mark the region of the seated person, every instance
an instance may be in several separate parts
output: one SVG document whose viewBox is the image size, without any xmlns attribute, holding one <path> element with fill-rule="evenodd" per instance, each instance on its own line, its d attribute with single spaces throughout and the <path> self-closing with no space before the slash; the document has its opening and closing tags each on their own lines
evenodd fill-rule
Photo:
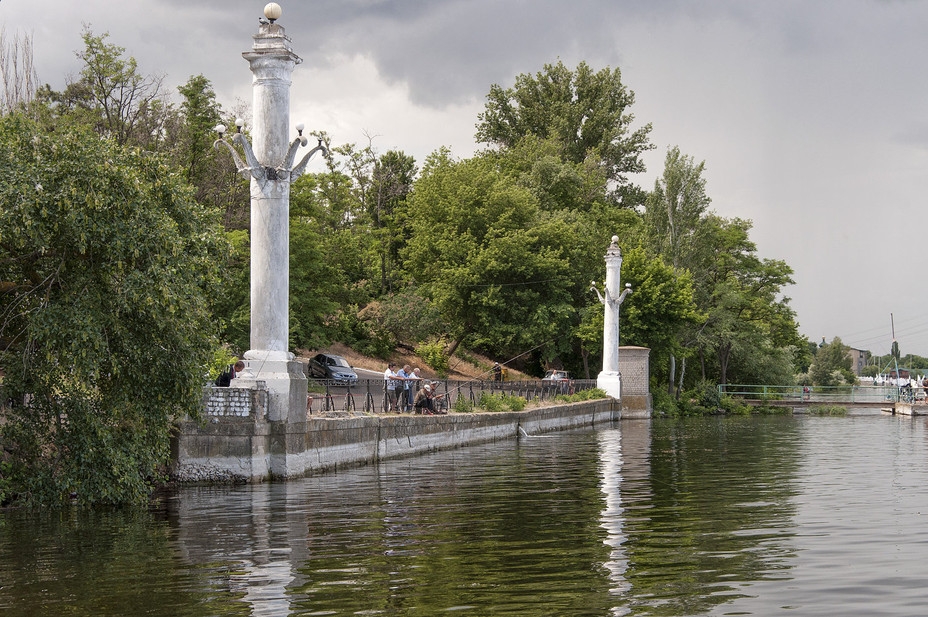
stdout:
<svg viewBox="0 0 928 617">
<path fill-rule="evenodd" d="M 433 415 L 435 412 L 434 404 L 432 394 L 432 389 L 430 385 L 426 384 L 423 388 L 419 390 L 415 397 L 413 405 L 415 414 Z"/>
</svg>

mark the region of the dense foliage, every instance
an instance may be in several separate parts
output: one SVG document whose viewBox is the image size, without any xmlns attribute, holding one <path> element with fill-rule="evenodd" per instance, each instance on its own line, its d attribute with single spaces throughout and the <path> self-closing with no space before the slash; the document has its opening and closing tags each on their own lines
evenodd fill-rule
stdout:
<svg viewBox="0 0 928 617">
<path fill-rule="evenodd" d="M 143 499 L 167 460 L 170 420 L 185 414 L 196 414 L 202 383 L 201 374 L 214 346 L 208 300 L 216 279 L 221 236 L 212 216 L 194 201 L 188 188 L 162 158 L 117 145 L 78 128 L 49 135 L 21 116 L 13 115 L 0 119 L 0 172 L 6 180 L 0 187 L 0 287 L 3 295 L 0 364 L 3 368 L 4 448 L 10 453 L 9 490 L 24 498 L 47 503 L 73 498 L 81 501 L 118 503 Z"/>
<path fill-rule="evenodd" d="M 431 365 L 442 371 L 455 351 L 475 350 L 537 376 L 550 365 L 568 369 L 579 377 L 595 376 L 602 355 L 602 306 L 589 287 L 602 284 L 610 236 L 618 234 L 624 257 L 622 278 L 635 289 L 622 306 L 622 343 L 652 349 L 652 382 L 660 408 L 669 411 L 707 397 L 715 383 L 736 380 L 784 384 L 811 362 L 810 346 L 801 336 L 784 290 L 793 280 L 785 262 L 760 258 L 749 237 L 750 221 L 722 218 L 710 210 L 703 165 L 672 147 L 653 190 L 647 193 L 632 181 L 650 144 L 650 125 L 634 126 L 634 96 L 616 69 L 594 70 L 583 62 L 573 70 L 558 62 L 533 75 L 518 75 L 512 87 L 491 86 L 476 135 L 489 148 L 465 160 L 439 149 L 421 164 L 398 149 L 379 154 L 373 145 L 335 144 L 328 134 L 317 135 L 328 147 L 324 170 L 302 176 L 291 188 L 290 342 L 294 349 L 315 349 L 339 340 L 369 354 L 387 356 L 398 344 L 427 353 Z M 159 78 L 144 75 L 126 51 L 85 29 L 82 66 L 61 92 L 45 86 L 6 114 L 0 129 L 4 175 L 0 229 L 0 296 L 6 456 L 0 469 L 0 493 L 45 500 L 67 499 L 117 503 L 143 498 L 164 462 L 171 418 L 197 409 L 199 381 L 221 344 L 225 357 L 249 348 L 249 213 L 247 181 L 236 175 L 230 159 L 212 150 L 212 126 L 232 115 L 220 107 L 207 77 L 193 76 L 179 89 L 180 105 L 172 104 Z"/>
</svg>

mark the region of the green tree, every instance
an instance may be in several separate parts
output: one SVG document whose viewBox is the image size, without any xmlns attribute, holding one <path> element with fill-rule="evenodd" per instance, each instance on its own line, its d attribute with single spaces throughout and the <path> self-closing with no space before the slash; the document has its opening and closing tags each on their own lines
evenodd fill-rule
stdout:
<svg viewBox="0 0 928 617">
<path fill-rule="evenodd" d="M 669 357 L 683 353 L 678 335 L 685 325 L 693 325 L 705 322 L 705 316 L 699 312 L 695 303 L 692 276 L 687 272 L 678 273 L 659 259 L 651 256 L 642 248 L 633 248 L 623 253 L 622 280 L 632 285 L 633 292 L 622 305 L 621 333 L 623 344 L 647 346 L 652 349 L 652 365 L 665 365 Z"/>
<path fill-rule="evenodd" d="M 231 348 L 232 355 L 239 355 L 250 348 L 250 236 L 245 230 L 232 230 L 226 232 L 225 237 L 230 250 L 222 259 L 222 285 L 211 298 L 210 308 L 220 341 Z"/>
<path fill-rule="evenodd" d="M 108 42 L 108 33 L 96 35 L 86 27 L 82 34 L 84 49 L 75 53 L 83 63 L 78 79 L 69 82 L 63 92 L 55 92 L 46 87 L 40 89 L 38 98 L 44 105 L 44 117 L 57 128 L 73 124 L 89 125 L 101 136 L 112 139 L 121 145 L 136 145 L 151 150 L 159 150 L 164 134 L 165 123 L 170 113 L 170 106 L 165 103 L 161 76 L 143 74 L 139 70 L 136 60 L 131 56 L 126 59 L 124 48 Z"/>
<path fill-rule="evenodd" d="M 783 261 L 758 258 L 756 246 L 749 238 L 750 222 L 740 219 L 725 219 L 709 214 L 705 219 L 701 238 L 707 249 L 693 270 L 698 306 L 708 314 L 708 320 L 700 327 L 695 343 L 702 367 L 702 378 L 707 379 L 709 355 L 714 358 L 719 383 L 728 383 L 729 368 L 737 357 L 749 355 L 759 349 L 798 348 L 803 344 L 789 299 L 782 294 L 783 287 L 792 283 L 792 269 Z"/>
<path fill-rule="evenodd" d="M 664 173 L 655 182 L 654 189 L 647 195 L 644 218 L 646 232 L 645 238 L 649 246 L 671 264 L 674 271 L 681 272 L 698 268 L 699 253 L 707 248 L 704 244 L 699 242 L 703 221 L 711 201 L 706 192 L 703 174 L 705 167 L 704 161 L 697 164 L 691 157 L 683 155 L 677 146 L 669 149 L 665 157 Z M 686 355 L 681 366 L 679 384 L 677 378 L 677 354 L 684 349 L 678 345 L 678 349 L 667 356 L 667 385 L 669 393 L 679 395 L 686 369 Z M 677 336 L 690 342 L 694 335 L 690 333 L 678 332 Z"/>
<path fill-rule="evenodd" d="M 467 338 L 475 345 L 490 345 L 499 350 L 523 350 L 556 338 L 559 332 L 568 330 L 573 318 L 572 297 L 567 282 L 569 266 L 558 247 L 570 230 L 558 219 L 539 220 L 537 202 L 529 191 L 500 173 L 493 156 L 480 156 L 464 161 L 454 161 L 445 150 L 430 156 L 416 185 L 410 208 L 417 213 L 412 222 L 413 232 L 405 252 L 408 270 L 425 295 L 430 298 L 451 330 L 450 354 Z"/>
<path fill-rule="evenodd" d="M 80 129 L 45 133 L 21 116 L 0 118 L 0 171 L 6 181 L 0 186 L 0 308 L 0 366 L 3 372 L 3 442 L 11 458 L 10 486 L 19 498 L 43 503 L 62 502 L 71 497 L 82 503 L 121 503 L 143 501 L 168 460 L 170 420 L 199 412 L 203 372 L 215 345 L 208 305 L 209 292 L 216 285 L 223 244 L 217 221 L 195 203 L 179 176 L 159 157 L 117 145 Z"/>
<path fill-rule="evenodd" d="M 596 72 L 582 61 L 573 72 L 558 60 L 558 64 L 546 64 L 543 70 L 534 75 L 520 74 L 511 88 L 504 88 L 496 84 L 491 87 L 484 110 L 478 117 L 476 138 L 480 142 L 492 144 L 505 149 L 512 149 L 525 137 L 532 136 L 558 144 L 560 157 L 564 160 L 579 163 L 589 162 L 601 168 L 609 180 L 622 186 L 627 184 L 629 174 L 646 170 L 640 155 L 652 147 L 649 142 L 650 124 L 637 129 L 632 128 L 634 117 L 629 110 L 634 102 L 634 93 L 622 84 L 620 70 L 606 68 Z"/>
<path fill-rule="evenodd" d="M 182 97 L 181 111 L 184 122 L 184 132 L 181 153 L 178 159 L 183 168 L 187 181 L 196 186 L 203 185 L 211 170 L 211 162 L 215 157 L 213 144 L 217 136 L 214 128 L 222 122 L 222 110 L 217 102 L 215 93 L 209 80 L 202 75 L 192 76 L 184 85 L 177 87 Z M 224 153 L 223 160 L 231 158 Z"/>
<path fill-rule="evenodd" d="M 327 243 L 315 223 L 303 217 L 290 217 L 290 279 L 289 292 L 290 314 L 290 343 L 292 347 L 312 349 L 325 345 L 332 339 L 333 330 L 328 321 L 337 313 L 339 305 L 336 301 L 340 290 L 349 284 L 336 268 L 338 264 L 329 258 L 330 254 Z"/>
<path fill-rule="evenodd" d="M 704 176 L 705 162 L 696 163 L 693 158 L 682 154 L 677 146 L 669 149 L 665 158 L 663 175 L 655 181 L 654 190 L 647 196 L 644 220 L 653 249 L 664 256 L 674 269 L 691 268 L 699 248 L 697 244 L 701 223 L 707 212 L 711 201 L 706 192 L 706 182 Z"/>
<path fill-rule="evenodd" d="M 166 128 L 166 148 L 183 171 L 186 180 L 196 188 L 195 196 L 199 202 L 222 213 L 224 226 L 227 230 L 250 229 L 250 193 L 249 182 L 238 174 L 233 160 L 225 150 L 216 150 L 213 145 L 218 136 L 214 128 L 221 123 L 232 125 L 234 119 L 224 116 L 210 81 L 202 75 L 192 77 L 178 89 L 182 99 L 178 114 L 172 114 Z"/>
<path fill-rule="evenodd" d="M 392 150 L 377 158 L 373 167 L 369 195 L 365 200 L 374 233 L 378 241 L 378 253 L 380 265 L 381 294 L 393 292 L 400 276 L 400 252 L 409 237 L 408 223 L 409 219 L 407 200 L 412 188 L 417 169 L 414 158 L 399 151 Z"/>
<path fill-rule="evenodd" d="M 857 382 L 852 370 L 852 359 L 849 353 L 849 347 L 843 344 L 840 338 L 836 337 L 829 343 L 824 343 L 818 349 L 809 370 L 809 376 L 814 385 L 829 386 L 840 385 L 844 383 L 853 384 Z"/>
</svg>

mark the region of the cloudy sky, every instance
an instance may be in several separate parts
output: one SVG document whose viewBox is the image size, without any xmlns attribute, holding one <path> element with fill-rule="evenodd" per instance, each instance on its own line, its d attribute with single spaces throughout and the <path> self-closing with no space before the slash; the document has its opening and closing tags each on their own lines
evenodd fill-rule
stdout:
<svg viewBox="0 0 928 617">
<path fill-rule="evenodd" d="M 648 172 L 634 181 L 651 189 L 670 145 L 706 164 L 707 190 L 718 215 L 751 219 L 760 256 L 784 260 L 795 270 L 795 285 L 787 289 L 804 334 L 815 340 L 839 336 L 847 345 L 887 354 L 892 340 L 892 324 L 903 353 L 928 354 L 928 263 L 924 253 L 928 229 L 928 2 L 917 0 L 433 0 L 281 0 L 283 25 L 304 62 L 294 72 L 291 119 L 330 133 L 336 143 L 372 141 L 377 150 L 401 149 L 421 160 L 443 145 L 462 158 L 474 153 L 473 129 L 491 83 L 509 87 L 519 73 L 535 73 L 552 61 L 621 69 L 624 83 L 636 93 L 636 124 L 651 123 L 655 150 L 647 156 Z M 265 2 L 249 0 L 0 0 L 0 20 L 8 33 L 32 33 L 39 79 L 57 89 L 77 73 L 82 23 L 128 50 L 145 73 L 161 73 L 171 89 L 198 73 L 210 78 L 224 107 L 251 100 L 250 72 L 240 53 L 249 49 Z"/>
</svg>

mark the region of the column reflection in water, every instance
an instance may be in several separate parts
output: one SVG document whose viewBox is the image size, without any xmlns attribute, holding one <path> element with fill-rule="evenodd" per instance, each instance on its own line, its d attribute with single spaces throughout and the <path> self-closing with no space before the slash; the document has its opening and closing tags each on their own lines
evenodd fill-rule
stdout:
<svg viewBox="0 0 928 617">
<path fill-rule="evenodd" d="M 623 529 L 623 511 L 621 495 L 622 469 L 621 430 L 613 430 L 601 434 L 599 439 L 600 459 L 601 489 L 604 495 L 605 507 L 601 514 L 600 523 L 606 533 L 605 543 L 610 547 L 610 559 L 605 565 L 610 573 L 612 585 L 610 592 L 616 595 L 621 595 L 628 590 L 630 586 L 625 577 L 628 561 L 623 545 L 626 539 Z"/>
<path fill-rule="evenodd" d="M 177 547 L 187 563 L 211 565 L 227 572 L 227 584 L 231 594 L 250 606 L 250 614 L 256 617 L 290 615 L 292 610 L 292 588 L 303 584 L 304 578 L 293 564 L 301 564 L 307 560 L 307 513 L 296 483 L 279 483 L 245 488 L 240 491 L 203 488 L 205 494 L 215 489 L 218 498 L 214 500 L 205 495 L 194 498 L 188 493 L 187 498 L 176 501 L 178 521 L 184 522 L 178 526 Z"/>
<path fill-rule="evenodd" d="M 604 565 L 609 572 L 612 585 L 610 592 L 615 596 L 624 598 L 631 587 L 627 574 L 629 560 L 626 545 L 627 536 L 624 529 L 625 513 L 623 490 L 629 483 L 646 481 L 648 474 L 650 443 L 650 419 L 623 421 L 620 429 L 605 431 L 598 433 L 600 458 L 601 489 L 604 495 L 605 507 L 601 515 L 600 524 L 606 533 L 605 543 L 610 547 L 610 560 Z M 622 605 L 612 608 L 612 615 L 626 615 L 630 610 Z"/>
</svg>

